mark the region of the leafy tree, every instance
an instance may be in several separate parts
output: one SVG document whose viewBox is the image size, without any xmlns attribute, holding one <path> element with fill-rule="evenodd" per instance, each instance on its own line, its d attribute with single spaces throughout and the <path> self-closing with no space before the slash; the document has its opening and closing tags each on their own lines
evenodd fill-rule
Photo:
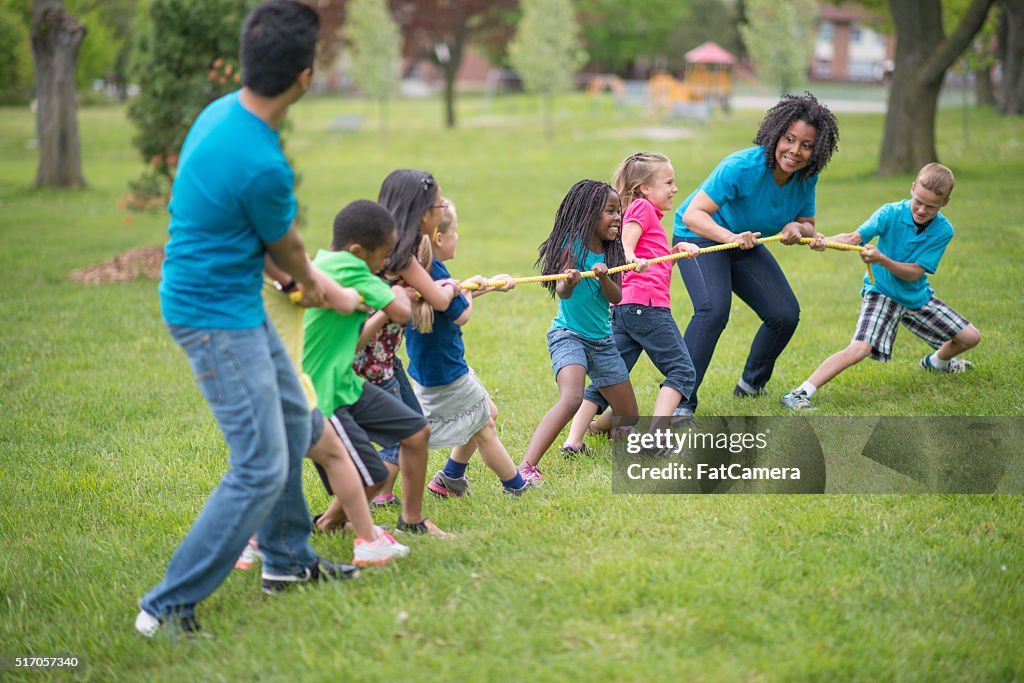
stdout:
<svg viewBox="0 0 1024 683">
<path fill-rule="evenodd" d="M 209 102 L 239 87 L 240 71 L 238 60 L 240 25 L 256 0 L 150 0 L 142 21 L 131 72 L 140 89 L 140 94 L 129 103 L 128 115 L 139 131 L 133 142 L 151 168 L 131 186 L 135 194 L 144 202 L 150 198 L 166 196 L 173 178 L 178 153 L 193 120 Z"/>
<path fill-rule="evenodd" d="M 815 33 L 814 29 L 817 7 L 815 0 L 792 0 L 784 3 L 773 0 L 747 0 L 745 4 L 747 23 L 738 27 L 745 45 L 761 78 L 779 86 L 782 94 L 790 92 L 795 85 L 804 80 L 813 50 Z"/>
<path fill-rule="evenodd" d="M 80 90 L 87 88 L 97 79 L 108 77 L 115 72 L 118 58 L 125 40 L 115 34 L 115 29 L 108 24 L 97 9 L 92 9 L 85 12 L 76 12 L 87 31 L 87 35 L 81 47 L 76 65 L 75 76 L 76 87 Z M 74 12 L 74 4 L 68 2 Z"/>
<path fill-rule="evenodd" d="M 78 187 L 86 185 L 81 169 L 80 145 L 78 136 L 76 94 L 73 75 L 79 48 L 85 35 L 85 27 L 65 9 L 62 0 L 34 0 L 32 9 L 31 40 L 34 61 L 37 104 L 36 119 L 40 162 L 35 183 L 37 187 Z"/>
<path fill-rule="evenodd" d="M 28 26 L 24 19 L 17 11 L 13 11 L 0 3 L 0 104 L 13 103 L 27 101 L 30 96 L 33 83 L 32 60 Z"/>
<path fill-rule="evenodd" d="M 495 29 L 504 26 L 508 17 L 507 10 L 515 4 L 515 0 L 391 0 L 392 9 L 402 29 L 404 39 L 404 48 L 407 56 L 432 55 L 444 75 L 445 125 L 451 129 L 456 126 L 455 104 L 455 80 L 467 45 L 486 36 L 493 37 Z"/>
<path fill-rule="evenodd" d="M 969 45 L 983 25 L 993 0 L 971 0 L 951 34 L 944 31 L 941 0 L 888 0 L 896 35 L 896 46 L 893 79 L 889 92 L 884 134 L 878 169 L 880 175 L 914 172 L 924 165 L 937 160 L 935 145 L 935 121 L 938 97 L 946 72 Z"/>
<path fill-rule="evenodd" d="M 742 48 L 737 28 L 740 5 L 739 0 L 648 0 L 642 3 L 624 3 L 619 0 L 575 0 L 584 44 L 589 55 L 591 68 L 607 72 L 642 77 L 657 69 L 680 70 L 685 64 L 684 53 L 705 41 L 712 40 L 736 54 Z"/>
<path fill-rule="evenodd" d="M 348 9 L 347 33 L 352 45 L 352 67 L 353 77 L 367 96 L 377 101 L 379 106 L 381 126 L 386 129 L 386 108 L 388 102 L 399 89 L 399 64 L 401 52 L 401 39 L 398 27 L 389 11 L 386 0 L 353 0 Z"/>
<path fill-rule="evenodd" d="M 527 90 L 541 94 L 544 112 L 545 132 L 549 137 L 552 132 L 551 100 L 555 94 L 571 89 L 576 71 L 585 63 L 587 58 L 579 43 L 578 28 L 570 0 L 522 0 L 523 13 L 515 37 L 509 46 L 509 56 L 512 64 L 522 78 Z"/>
</svg>

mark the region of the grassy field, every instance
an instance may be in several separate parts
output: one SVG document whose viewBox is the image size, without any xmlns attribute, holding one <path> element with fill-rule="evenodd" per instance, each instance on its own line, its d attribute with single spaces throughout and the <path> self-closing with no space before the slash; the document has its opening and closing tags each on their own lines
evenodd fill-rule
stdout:
<svg viewBox="0 0 1024 683">
<path fill-rule="evenodd" d="M 0 656 L 76 654 L 86 662 L 77 676 L 89 680 L 860 680 L 1011 681 L 1024 679 L 1024 505 L 1016 496 L 610 496 L 610 447 L 600 443 L 591 459 L 565 460 L 551 452 L 542 463 L 549 480 L 541 495 L 508 501 L 479 461 L 470 465 L 476 495 L 456 502 L 427 501 L 427 513 L 459 536 L 446 542 L 412 539 L 413 554 L 399 565 L 366 572 L 358 582 L 270 598 L 259 594 L 259 572 L 236 572 L 199 610 L 198 617 L 216 638 L 187 646 L 141 639 L 131 628 L 138 598 L 160 578 L 167 560 L 223 472 L 226 450 L 186 366 L 161 323 L 155 282 L 86 287 L 72 283 L 68 273 L 134 247 L 165 242 L 164 215 L 123 215 L 116 203 L 140 168 L 122 108 L 90 108 L 79 113 L 87 191 L 31 191 L 36 165 L 33 119 L 27 110 L 0 110 L 0 614 Z M 460 256 L 449 265 L 454 274 L 528 273 L 562 195 L 580 177 L 607 178 L 620 158 L 640 149 L 661 150 L 674 160 L 682 199 L 726 153 L 750 144 L 761 114 L 741 111 L 700 125 L 649 119 L 644 113 L 582 98 L 562 101 L 553 139 L 544 139 L 533 99 L 464 100 L 459 130 L 443 130 L 435 102 L 402 102 L 391 108 L 387 134 L 379 131 L 375 108 L 358 100 L 311 99 L 294 108 L 287 146 L 303 176 L 299 194 L 309 218 L 303 233 L 311 250 L 327 245 L 332 215 L 350 199 L 375 197 L 382 178 L 395 167 L 429 168 L 460 209 Z M 824 415 L 1024 415 L 1024 323 L 1018 298 L 1024 289 L 1024 121 L 973 109 L 969 140 L 962 135 L 959 111 L 940 113 L 938 151 L 959 180 L 947 213 L 958 231 L 933 282 L 939 296 L 966 314 L 984 335 L 969 376 L 932 376 L 916 368 L 925 346 L 903 331 L 889 365 L 863 362 L 823 390 L 816 401 Z M 801 327 L 780 362 L 765 399 L 741 402 L 730 395 L 758 321 L 737 303 L 702 390 L 702 410 L 711 415 L 784 415 L 776 397 L 804 379 L 825 356 L 848 342 L 856 318 L 862 264 L 851 254 L 773 246 L 804 308 Z M 481 299 L 466 330 L 467 357 L 499 403 L 501 436 L 517 461 L 536 423 L 557 396 L 543 337 L 556 307 L 537 286 Z M 876 115 L 840 115 L 841 149 L 819 182 L 818 223 L 826 234 L 853 229 L 881 203 L 906 197 L 912 177 L 874 177 L 883 121 Z M 645 359 L 633 374 L 642 413 L 653 405 L 658 378 Z M 351 536 L 313 538 L 325 557 L 351 558 Z M 681 326 L 690 313 L 688 296 L 676 276 L 672 300 Z M 327 501 L 310 469 L 307 495 L 315 512 Z M 340 115 L 363 116 L 359 132 L 331 131 Z M 35 680 L 46 674 L 3 671 L 0 678 Z"/>
</svg>

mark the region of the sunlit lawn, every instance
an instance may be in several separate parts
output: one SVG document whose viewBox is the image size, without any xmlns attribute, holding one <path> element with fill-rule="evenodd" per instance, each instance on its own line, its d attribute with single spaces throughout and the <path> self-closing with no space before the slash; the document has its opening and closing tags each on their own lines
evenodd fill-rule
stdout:
<svg viewBox="0 0 1024 683">
<path fill-rule="evenodd" d="M 427 513 L 459 536 L 447 542 L 414 539 L 411 558 L 344 586 L 329 586 L 271 599 L 258 593 L 259 572 L 236 573 L 199 609 L 199 618 L 216 639 L 189 646 L 144 641 L 130 628 L 136 601 L 155 581 L 225 467 L 225 448 L 179 352 L 162 326 L 154 282 L 85 287 L 72 283 L 67 274 L 132 247 L 165 242 L 165 216 L 121 213 L 116 202 L 141 167 L 121 108 L 91 108 L 79 112 L 88 191 L 30 191 L 35 169 L 34 122 L 26 109 L 0 111 L 0 613 L 0 655 L 75 653 L 85 660 L 82 678 L 156 680 L 1017 680 L 1024 676 L 1024 507 L 1015 496 L 611 496 L 609 446 L 599 442 L 594 458 L 570 461 L 550 452 L 543 463 L 550 480 L 541 495 L 508 501 L 483 465 L 471 465 L 475 495 L 461 501 L 427 501 Z M 704 124 L 650 118 L 643 110 L 578 96 L 560 102 L 554 138 L 544 138 L 535 100 L 519 97 L 465 99 L 458 130 L 444 130 L 435 101 L 393 104 L 383 133 L 374 106 L 358 100 L 311 99 L 294 108 L 286 144 L 303 178 L 298 192 L 308 220 L 303 234 L 311 250 L 326 246 L 333 214 L 352 198 L 375 198 L 382 177 L 395 167 L 428 168 L 459 207 L 461 240 L 453 274 L 529 273 L 564 191 L 580 177 L 608 178 L 620 158 L 644 148 L 671 156 L 684 197 L 726 153 L 750 144 L 762 112 L 736 112 Z M 1019 301 L 1024 285 L 1024 122 L 973 109 L 966 139 L 958 110 L 940 113 L 938 150 L 959 181 L 947 212 L 958 231 L 933 282 L 939 296 L 967 315 L 983 333 L 973 374 L 958 377 L 930 376 L 915 366 L 926 347 L 903 331 L 892 364 L 861 363 L 818 394 L 819 411 L 829 415 L 1024 415 L 1024 330 Z M 742 403 L 730 395 L 758 321 L 738 302 L 702 389 L 702 410 L 711 415 L 784 415 L 776 400 L 853 334 L 862 266 L 853 254 L 773 246 L 802 304 L 802 326 L 780 361 L 767 398 Z M 536 423 L 557 397 L 543 336 L 556 307 L 537 285 L 481 299 L 466 330 L 467 357 L 500 405 L 500 434 L 517 461 Z M 853 229 L 881 203 L 906 197 L 912 177 L 875 178 L 882 123 L 878 115 L 840 115 L 841 149 L 819 184 L 818 223 L 827 234 Z M 642 412 L 652 407 L 659 377 L 644 359 L 633 375 Z M 328 557 L 351 558 L 351 537 L 314 537 L 314 547 Z M 673 282 L 674 312 L 684 326 L 691 306 L 678 277 Z M 309 470 L 307 492 L 314 512 L 327 501 Z M 341 115 L 363 116 L 359 131 L 331 130 Z"/>
</svg>

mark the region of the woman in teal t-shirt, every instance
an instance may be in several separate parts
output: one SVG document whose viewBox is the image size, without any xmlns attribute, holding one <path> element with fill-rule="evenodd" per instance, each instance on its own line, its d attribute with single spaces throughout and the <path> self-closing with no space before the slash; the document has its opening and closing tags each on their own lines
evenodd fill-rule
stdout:
<svg viewBox="0 0 1024 683">
<path fill-rule="evenodd" d="M 702 248 L 724 243 L 738 243 L 740 248 L 704 254 L 696 259 L 682 259 L 677 263 L 695 310 L 683 337 L 696 369 L 696 386 L 689 400 L 680 404 L 677 414 L 692 414 L 697 405 L 697 393 L 720 336 L 728 321 L 733 292 L 757 313 L 763 322 L 751 345 L 746 364 L 734 390 L 735 397 L 760 396 L 772 374 L 775 362 L 792 336 L 799 320 L 799 304 L 774 256 L 755 240 L 781 233 L 783 244 L 793 244 L 803 237 L 816 238 L 810 248 L 823 249 L 824 239 L 815 229 L 815 191 L 818 178 L 838 146 L 838 126 L 831 112 L 811 95 L 787 96 L 766 112 L 752 147 L 728 155 L 681 205 L 675 214 L 673 243 L 688 241 Z"/>
</svg>

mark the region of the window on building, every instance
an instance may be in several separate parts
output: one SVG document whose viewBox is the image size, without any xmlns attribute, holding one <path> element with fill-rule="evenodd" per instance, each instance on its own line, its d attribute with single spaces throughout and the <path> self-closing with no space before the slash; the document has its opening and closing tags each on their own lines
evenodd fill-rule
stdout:
<svg viewBox="0 0 1024 683">
<path fill-rule="evenodd" d="M 818 33 L 818 39 L 827 42 L 831 42 L 833 37 L 833 26 L 831 22 L 824 21 L 819 24 Z"/>
<path fill-rule="evenodd" d="M 856 43 L 860 43 L 862 38 L 862 29 L 858 26 L 854 25 L 851 30 L 851 42 Z"/>
</svg>

